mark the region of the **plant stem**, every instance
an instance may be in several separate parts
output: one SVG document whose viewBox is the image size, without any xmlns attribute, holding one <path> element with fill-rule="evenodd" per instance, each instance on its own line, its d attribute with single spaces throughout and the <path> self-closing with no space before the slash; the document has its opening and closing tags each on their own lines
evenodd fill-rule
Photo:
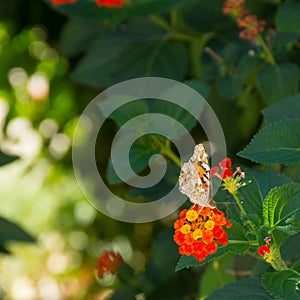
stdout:
<svg viewBox="0 0 300 300">
<path fill-rule="evenodd" d="M 174 162 L 177 166 L 181 168 L 181 161 L 179 157 L 172 151 L 170 141 L 167 139 L 166 143 L 161 142 L 160 139 L 155 136 L 152 136 L 152 138 L 156 144 L 160 147 L 161 151 L 160 150 L 161 154 L 162 154 L 166 156 Z"/>
<path fill-rule="evenodd" d="M 232 193 L 233 196 L 241 211 L 244 216 L 246 213 L 246 212 L 241 203 L 241 202 L 238 197 L 236 193 Z"/>
<path fill-rule="evenodd" d="M 258 245 L 258 241 L 256 240 L 250 240 L 252 241 L 244 240 L 246 241 L 240 240 L 228 240 L 228 244 L 247 244 L 251 245 L 256 246 Z"/>
<path fill-rule="evenodd" d="M 274 59 L 273 55 L 270 50 L 270 49 L 266 44 L 264 40 L 261 35 L 258 34 L 256 37 L 258 43 L 260 44 L 264 51 L 266 55 L 266 60 L 273 65 L 277 64 L 276 63 L 275 59 Z"/>
</svg>

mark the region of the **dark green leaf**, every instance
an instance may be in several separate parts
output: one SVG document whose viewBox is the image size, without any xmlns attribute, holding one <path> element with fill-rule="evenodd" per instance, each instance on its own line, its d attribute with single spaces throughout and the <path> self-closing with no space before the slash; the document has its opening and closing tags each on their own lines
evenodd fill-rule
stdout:
<svg viewBox="0 0 300 300">
<path fill-rule="evenodd" d="M 300 251 L 299 253 L 300 245 L 300 233 L 297 234 L 289 237 L 285 243 L 281 246 L 281 254 L 283 259 L 286 260 L 291 260 L 289 261 L 295 260 L 300 258 Z"/>
<path fill-rule="evenodd" d="M 33 237 L 27 233 L 21 228 L 17 225 L 1 217 L 0 218 L 0 244 L 7 243 L 5 242 L 12 241 L 16 241 L 33 242 L 35 241 Z"/>
<path fill-rule="evenodd" d="M 60 45 L 63 55 L 70 56 L 79 54 L 90 48 L 100 33 L 100 29 L 99 22 L 90 22 L 86 20 L 85 21 L 77 19 L 70 19 L 63 28 L 60 38 Z"/>
<path fill-rule="evenodd" d="M 203 98 L 207 99 L 209 95 L 210 91 L 210 84 L 209 86 L 206 82 L 198 80 L 188 80 L 183 83 L 187 85 L 199 93 Z"/>
<path fill-rule="evenodd" d="M 268 125 L 264 128 L 257 134 L 253 138 L 248 146 L 243 150 L 238 153 L 239 156 L 249 159 L 256 162 L 263 163 L 273 163 L 292 164 L 298 162 L 300 159 L 300 142 L 299 138 L 300 126 L 300 119 L 296 120 L 285 120 L 274 123 Z"/>
<path fill-rule="evenodd" d="M 289 32 L 299 32 L 300 30 L 300 5 L 299 1 L 287 1 L 280 5 L 276 15 L 275 20 L 277 28 L 278 31 Z"/>
<path fill-rule="evenodd" d="M 234 255 L 226 255 L 222 257 L 209 264 L 204 273 L 201 277 L 201 280 L 199 290 L 199 299 L 203 299 L 213 292 L 224 286 L 224 285 L 234 281 L 235 277 L 232 275 L 227 273 L 226 270 L 234 268 Z"/>
<path fill-rule="evenodd" d="M 142 171 L 147 167 L 149 163 L 149 159 L 155 154 L 159 153 L 159 149 L 153 147 L 151 144 L 149 139 L 145 137 L 140 139 L 130 147 L 129 158 L 130 164 L 134 172 L 137 174 Z M 118 177 L 112 164 L 111 157 L 109 161 L 107 173 L 107 178 L 110 184 L 116 184 L 124 182 Z M 120 160 L 120 162 L 117 167 L 119 171 L 123 173 L 128 175 L 123 179 L 128 180 L 134 177 L 129 174 L 131 173 L 125 172 L 128 170 L 128 166 L 124 160 Z M 117 143 L 121 143 L 126 141 L 126 136 L 122 136 Z"/>
<path fill-rule="evenodd" d="M 268 292 L 278 299 L 287 300 L 292 300 L 300 299 L 300 291 L 298 287 L 298 284 L 300 280 L 300 274 L 293 270 L 285 270 L 278 272 L 266 273 L 262 275 L 262 283 Z"/>
<path fill-rule="evenodd" d="M 299 69 L 297 65 L 289 63 L 285 63 L 274 66 L 268 65 L 262 70 L 257 74 L 256 80 L 257 86 L 263 98 L 267 104 L 272 104 L 277 102 L 282 99 L 295 94 L 298 92 L 299 78 Z"/>
<path fill-rule="evenodd" d="M 300 224 L 299 219 L 300 213 L 300 209 L 298 201 L 300 196 L 300 184 L 291 183 L 272 189 L 267 196 L 264 202 L 263 212 L 264 224 L 272 229 L 274 228 L 290 235 L 300 231 Z"/>
<path fill-rule="evenodd" d="M 169 42 L 163 39 L 151 39 L 153 40 L 135 41 L 131 43 L 126 47 L 122 49 L 114 62 L 111 74 L 115 82 L 120 82 L 128 79 L 145 76 L 159 76 L 177 80 L 181 80 L 185 74 L 187 66 L 187 52 L 185 46 L 179 43 Z"/>
<path fill-rule="evenodd" d="M 243 81 L 239 78 L 230 76 L 226 76 L 218 79 L 216 84 L 219 94 L 225 98 L 230 99 L 234 99 L 238 97 L 241 92 L 243 88 Z"/>
<path fill-rule="evenodd" d="M 227 300 L 239 299 L 248 300 L 264 300 L 269 299 L 267 300 L 273 299 L 266 291 L 262 285 L 260 279 L 257 277 L 252 277 L 245 279 L 236 281 L 225 286 L 206 298 L 208 300 L 220 300 L 218 299 Z"/>
<path fill-rule="evenodd" d="M 14 156 L 10 156 L 0 151 L 0 166 L 3 166 L 12 162 L 17 159 L 18 159 L 18 158 Z"/>
<path fill-rule="evenodd" d="M 120 107 L 112 113 L 109 117 L 113 119 L 117 124 L 120 127 L 135 117 L 144 114 L 148 113 L 148 107 L 146 102 L 142 100 L 138 100 L 136 101 L 132 101 L 121 107 Z M 113 99 L 109 99 L 109 101 L 102 101 L 99 105 L 100 108 L 103 113 L 107 116 L 107 107 L 110 111 L 110 109 Z M 125 99 L 126 95 L 123 95 L 122 98 Z"/>
<path fill-rule="evenodd" d="M 291 96 L 285 99 L 262 110 L 262 112 L 267 122 L 270 123 L 275 122 L 280 120 L 293 119 L 299 119 L 300 117 L 300 94 L 296 94 L 298 95 Z"/>
<path fill-rule="evenodd" d="M 109 86 L 117 82 L 112 73 L 112 70 L 116 71 L 116 60 L 120 58 L 119 54 L 131 41 L 138 41 L 143 44 L 147 38 L 159 35 L 161 35 L 162 32 L 160 28 L 147 20 L 138 20 L 135 20 L 123 26 L 125 27 L 114 31 L 108 31 L 100 35 L 76 67 L 72 74 L 74 80 L 86 85 L 98 88 L 101 88 Z"/>
</svg>

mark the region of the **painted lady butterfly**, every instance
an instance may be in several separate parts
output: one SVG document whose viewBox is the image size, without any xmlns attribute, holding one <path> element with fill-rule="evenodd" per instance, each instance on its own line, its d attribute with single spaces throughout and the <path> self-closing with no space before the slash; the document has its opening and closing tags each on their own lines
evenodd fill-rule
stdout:
<svg viewBox="0 0 300 300">
<path fill-rule="evenodd" d="M 191 202 L 198 205 L 202 207 L 206 207 L 215 208 L 216 204 L 211 197 L 211 192 L 210 169 L 208 159 L 208 155 L 203 145 L 199 144 L 195 146 L 194 152 L 192 156 L 187 163 L 183 164 L 179 178 L 179 188 L 180 192 L 188 196 Z"/>
</svg>

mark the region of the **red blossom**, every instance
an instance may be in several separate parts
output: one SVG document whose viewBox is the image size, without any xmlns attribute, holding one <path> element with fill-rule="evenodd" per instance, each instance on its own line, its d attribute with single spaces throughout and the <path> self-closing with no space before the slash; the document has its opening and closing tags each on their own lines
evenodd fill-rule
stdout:
<svg viewBox="0 0 300 300">
<path fill-rule="evenodd" d="M 264 257 L 262 256 L 266 256 L 265 255 L 270 253 L 270 247 L 267 245 L 263 245 L 259 247 L 257 252 L 260 256 Z"/>
<path fill-rule="evenodd" d="M 226 158 L 222 160 L 219 164 L 220 168 L 224 170 L 225 169 L 231 169 L 232 167 L 232 163 L 230 158 Z"/>
<path fill-rule="evenodd" d="M 96 5 L 100 7 L 109 7 L 107 8 L 116 7 L 122 7 L 124 4 L 124 0 L 96 0 Z"/>
<path fill-rule="evenodd" d="M 74 3 L 78 0 L 52 0 L 52 4 L 56 6 L 70 3 Z"/>
<path fill-rule="evenodd" d="M 244 6 L 245 0 L 226 0 L 223 5 L 222 12 L 225 14 L 232 15 L 230 16 L 236 17 L 240 15 L 244 10 Z"/>
<path fill-rule="evenodd" d="M 244 28 L 239 34 L 241 39 L 250 40 L 254 38 L 260 33 L 264 30 L 265 21 L 261 20 L 258 20 L 256 16 L 254 15 L 249 14 L 249 15 L 244 16 L 237 19 L 237 23 L 238 27 L 243 28 Z"/>
<path fill-rule="evenodd" d="M 215 166 L 211 168 L 210 173 L 211 177 L 217 176 L 216 175 L 218 172 L 218 168 L 219 167 Z"/>
<path fill-rule="evenodd" d="M 176 220 L 174 224 L 175 233 L 174 234 L 174 240 L 179 247 L 179 254 L 188 256 L 192 255 L 195 256 L 198 261 L 204 261 L 207 255 L 217 252 L 218 244 L 225 245 L 228 243 L 227 233 L 222 227 L 232 225 L 226 218 L 224 213 L 219 211 L 215 208 L 205 207 L 201 207 L 197 205 L 193 205 L 190 209 L 181 211 L 180 215 L 180 219 Z"/>
<path fill-rule="evenodd" d="M 115 274 L 118 268 L 122 265 L 123 261 L 122 257 L 119 254 L 112 251 L 104 251 L 100 257 L 99 257 L 97 265 L 98 274 L 99 278 L 103 278 L 106 274 Z"/>
</svg>

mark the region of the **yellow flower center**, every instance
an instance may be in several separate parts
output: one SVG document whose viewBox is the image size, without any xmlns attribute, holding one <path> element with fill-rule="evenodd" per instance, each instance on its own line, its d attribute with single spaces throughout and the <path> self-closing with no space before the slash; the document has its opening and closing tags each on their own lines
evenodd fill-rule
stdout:
<svg viewBox="0 0 300 300">
<path fill-rule="evenodd" d="M 196 240 L 202 237 L 202 231 L 199 229 L 198 229 L 194 231 L 192 235 L 193 239 Z"/>
<path fill-rule="evenodd" d="M 214 228 L 215 222 L 211 220 L 208 220 L 204 225 L 205 229 L 210 230 L 212 230 Z"/>
<path fill-rule="evenodd" d="M 190 232 L 191 227 L 189 226 L 191 225 L 186 224 L 184 225 L 180 228 L 180 232 L 183 234 L 188 234 L 186 233 Z"/>
<path fill-rule="evenodd" d="M 197 219 L 198 215 L 196 211 L 194 210 L 189 210 L 186 214 L 186 219 L 191 222 L 195 221 Z"/>
</svg>

